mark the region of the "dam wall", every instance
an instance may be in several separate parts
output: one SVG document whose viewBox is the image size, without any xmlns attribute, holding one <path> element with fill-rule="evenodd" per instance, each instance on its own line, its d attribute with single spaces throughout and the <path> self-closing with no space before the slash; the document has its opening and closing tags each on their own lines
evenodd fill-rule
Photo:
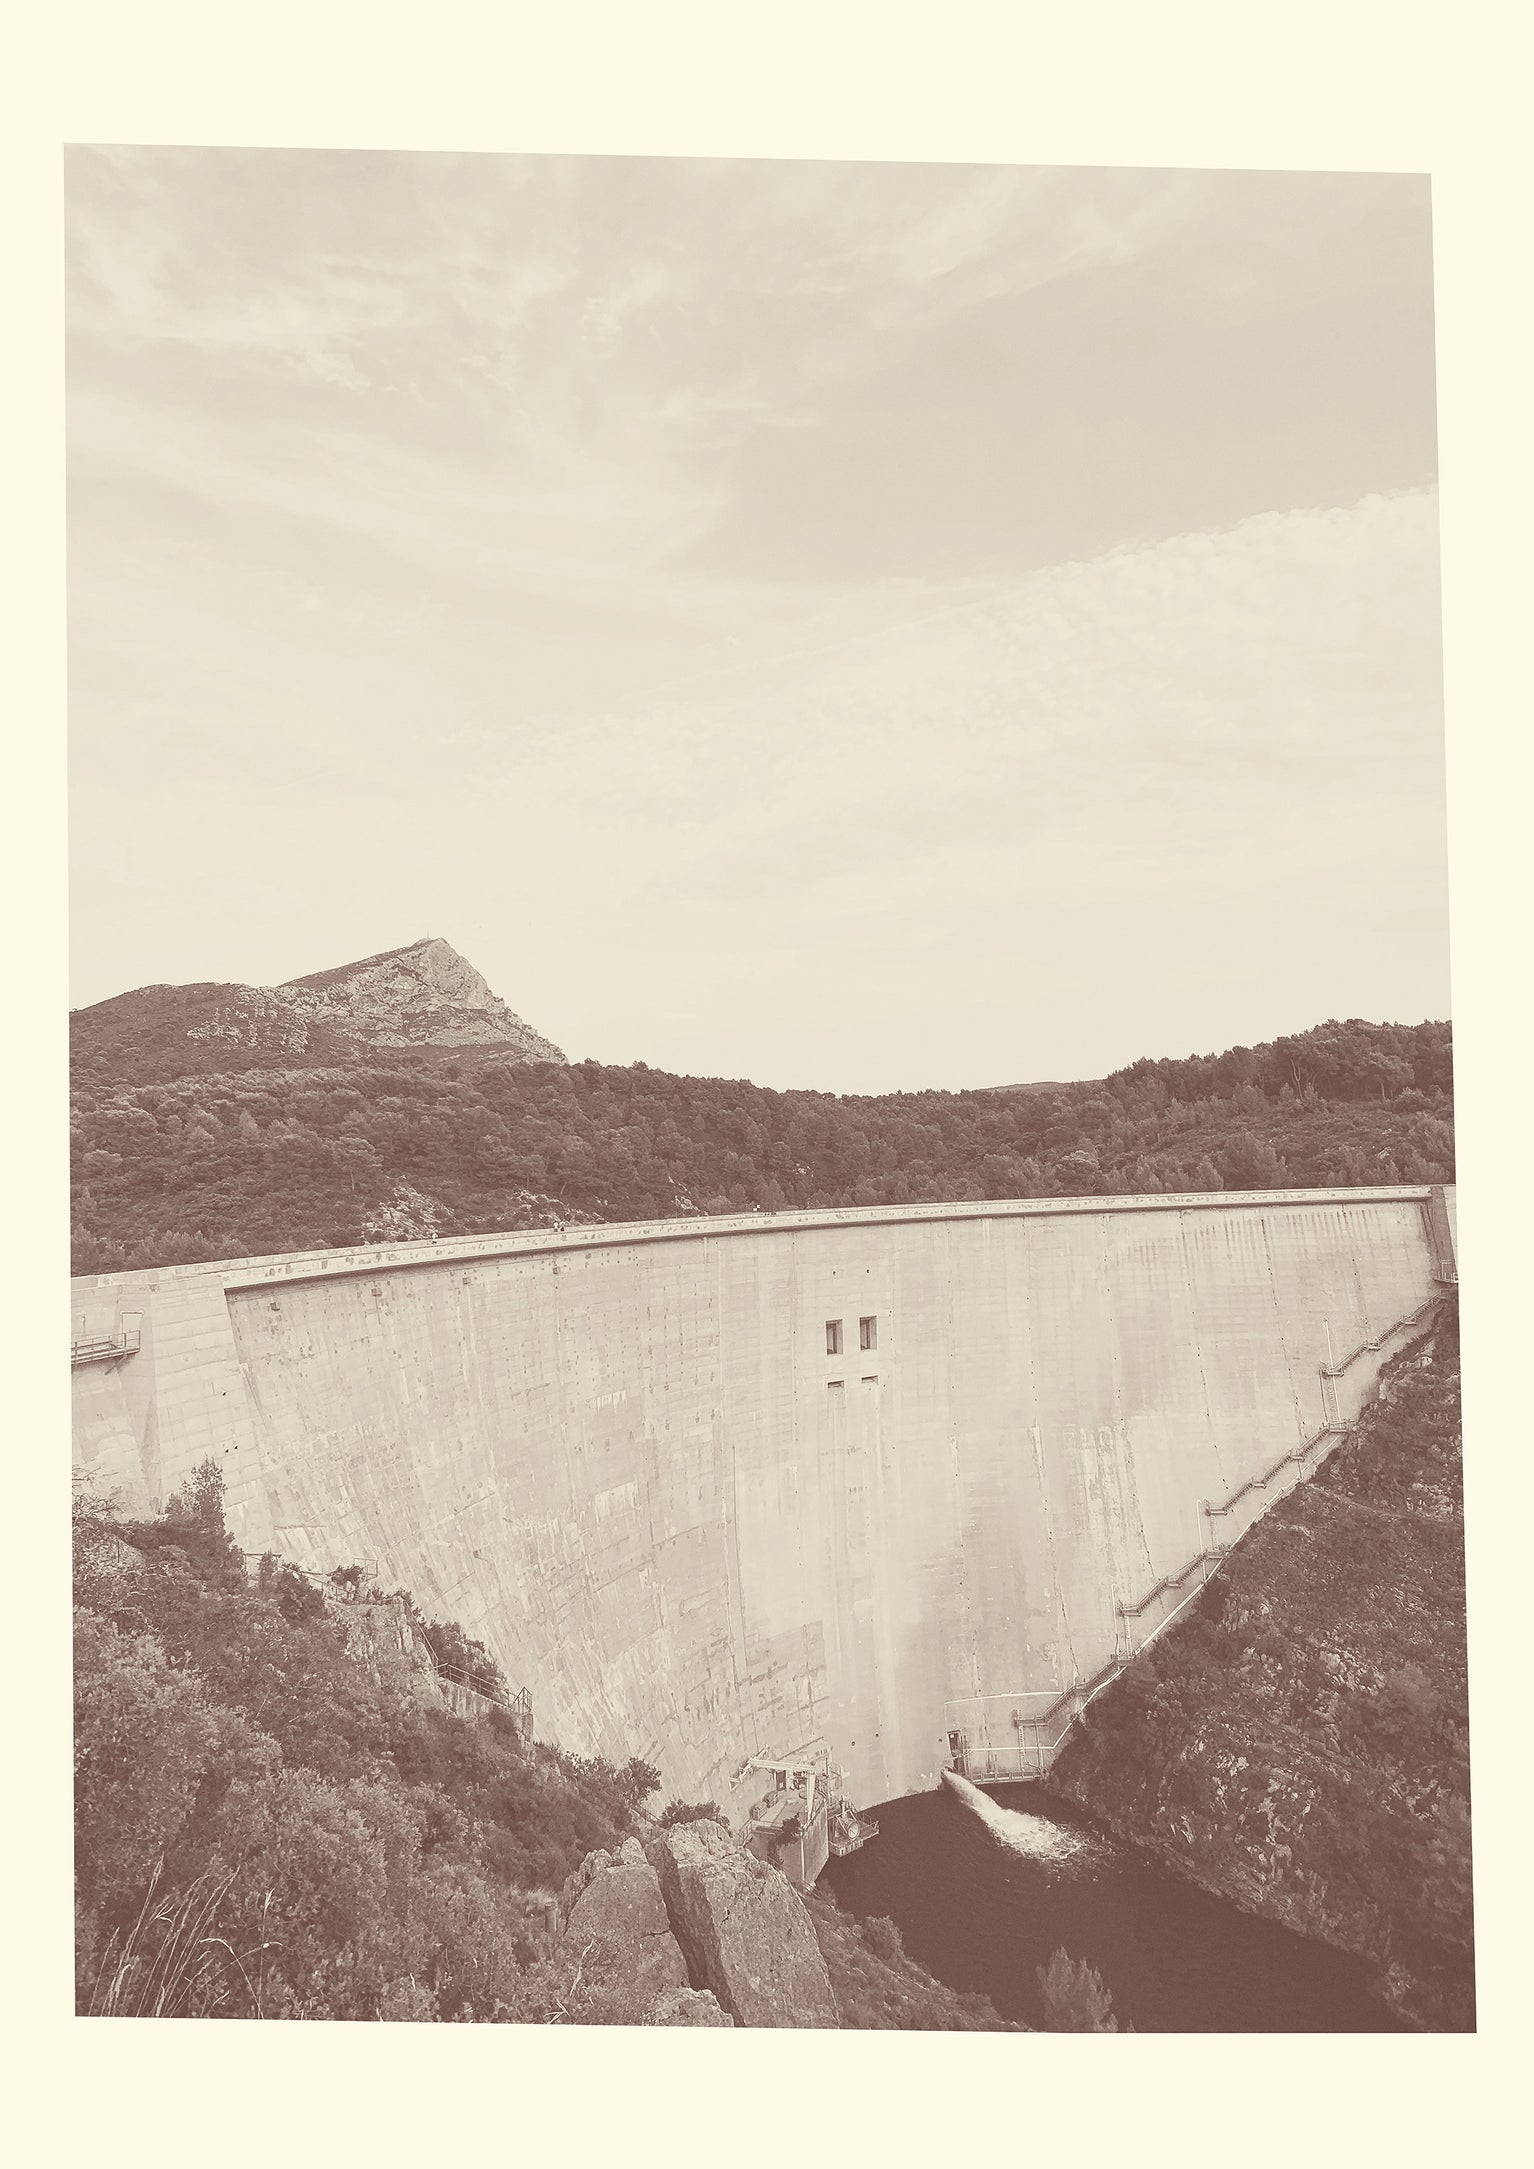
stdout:
<svg viewBox="0 0 1534 2169">
<path fill-rule="evenodd" d="M 230 1525 L 241 1543 L 320 1572 L 355 1561 L 482 1639 L 533 1704 L 537 1733 L 568 1748 L 653 1761 L 668 1795 L 717 1800 L 743 1819 L 753 1760 L 820 1740 L 866 1804 L 933 1785 L 946 1763 L 988 1777 L 1042 1767 L 1094 1686 L 1190 1599 L 1215 1558 L 1336 1442 L 1453 1274 L 1452 1192 L 1394 1189 L 1014 1201 L 574 1228 L 125 1273 L 72 1283 L 77 1471 L 139 1512 L 155 1509 L 209 1455 L 224 1472 Z"/>
</svg>

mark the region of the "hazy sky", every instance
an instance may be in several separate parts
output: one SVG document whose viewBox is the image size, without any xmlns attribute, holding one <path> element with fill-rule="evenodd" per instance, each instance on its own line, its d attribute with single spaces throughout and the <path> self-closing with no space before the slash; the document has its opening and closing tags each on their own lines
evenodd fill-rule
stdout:
<svg viewBox="0 0 1534 2169">
<path fill-rule="evenodd" d="M 1416 178 L 90 148 L 69 156 L 74 992 L 80 1004 L 156 980 L 278 981 L 435 933 L 455 944 L 527 1020 L 575 1055 L 849 1091 L 1094 1075 L 1137 1055 L 1207 1050 L 1347 1014 L 1413 1020 L 1448 1013 L 1428 184 Z"/>
</svg>

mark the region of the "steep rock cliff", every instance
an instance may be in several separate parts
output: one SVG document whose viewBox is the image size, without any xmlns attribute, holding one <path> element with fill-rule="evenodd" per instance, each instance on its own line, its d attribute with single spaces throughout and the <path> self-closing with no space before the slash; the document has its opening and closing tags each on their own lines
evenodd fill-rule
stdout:
<svg viewBox="0 0 1534 2169">
<path fill-rule="evenodd" d="M 1234 1553 L 1191 1614 L 1098 1699 L 1049 1775 L 1048 1789 L 1079 1804 L 1116 1835 L 1247 1909 L 1370 1960 L 1380 1992 L 1400 2016 L 1431 2030 L 1468 2030 L 1475 2025 L 1457 1323 L 1443 1316 L 1428 1347 L 1408 1351 L 1386 1375 L 1380 1400 L 1312 1482 L 1282 1500 Z"/>
</svg>

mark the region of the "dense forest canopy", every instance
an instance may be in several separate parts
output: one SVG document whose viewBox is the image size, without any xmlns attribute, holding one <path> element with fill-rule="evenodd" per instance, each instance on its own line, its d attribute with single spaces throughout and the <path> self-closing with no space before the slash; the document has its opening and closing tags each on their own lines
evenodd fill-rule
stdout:
<svg viewBox="0 0 1534 2169">
<path fill-rule="evenodd" d="M 1454 1175 L 1451 1026 L 1438 1021 L 1403 1027 L 1351 1020 L 1217 1055 L 1138 1061 L 1101 1082 L 849 1098 L 595 1063 L 527 1063 L 472 1049 L 381 1050 L 372 1061 L 188 1070 L 212 1059 L 207 1044 L 167 1035 L 129 1057 L 107 1021 L 75 1037 L 73 1107 L 75 1272 L 90 1273 L 433 1234 L 478 1234 L 570 1221 L 622 1221 L 693 1214 L 1009 1198 L 1450 1181 Z"/>
</svg>

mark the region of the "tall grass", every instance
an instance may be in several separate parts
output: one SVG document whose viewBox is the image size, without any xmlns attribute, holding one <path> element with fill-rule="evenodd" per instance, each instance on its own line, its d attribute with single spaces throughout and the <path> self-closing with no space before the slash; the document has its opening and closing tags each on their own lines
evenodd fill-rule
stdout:
<svg viewBox="0 0 1534 2169">
<path fill-rule="evenodd" d="M 103 1955 L 85 2015 L 107 2017 L 264 2017 L 263 1999 L 266 1940 L 241 1954 L 220 1931 L 219 1913 L 235 1877 L 206 1871 L 181 1891 L 159 1891 L 164 1860 L 157 1862 L 137 1918 L 124 1939 L 114 1934 Z"/>
</svg>

